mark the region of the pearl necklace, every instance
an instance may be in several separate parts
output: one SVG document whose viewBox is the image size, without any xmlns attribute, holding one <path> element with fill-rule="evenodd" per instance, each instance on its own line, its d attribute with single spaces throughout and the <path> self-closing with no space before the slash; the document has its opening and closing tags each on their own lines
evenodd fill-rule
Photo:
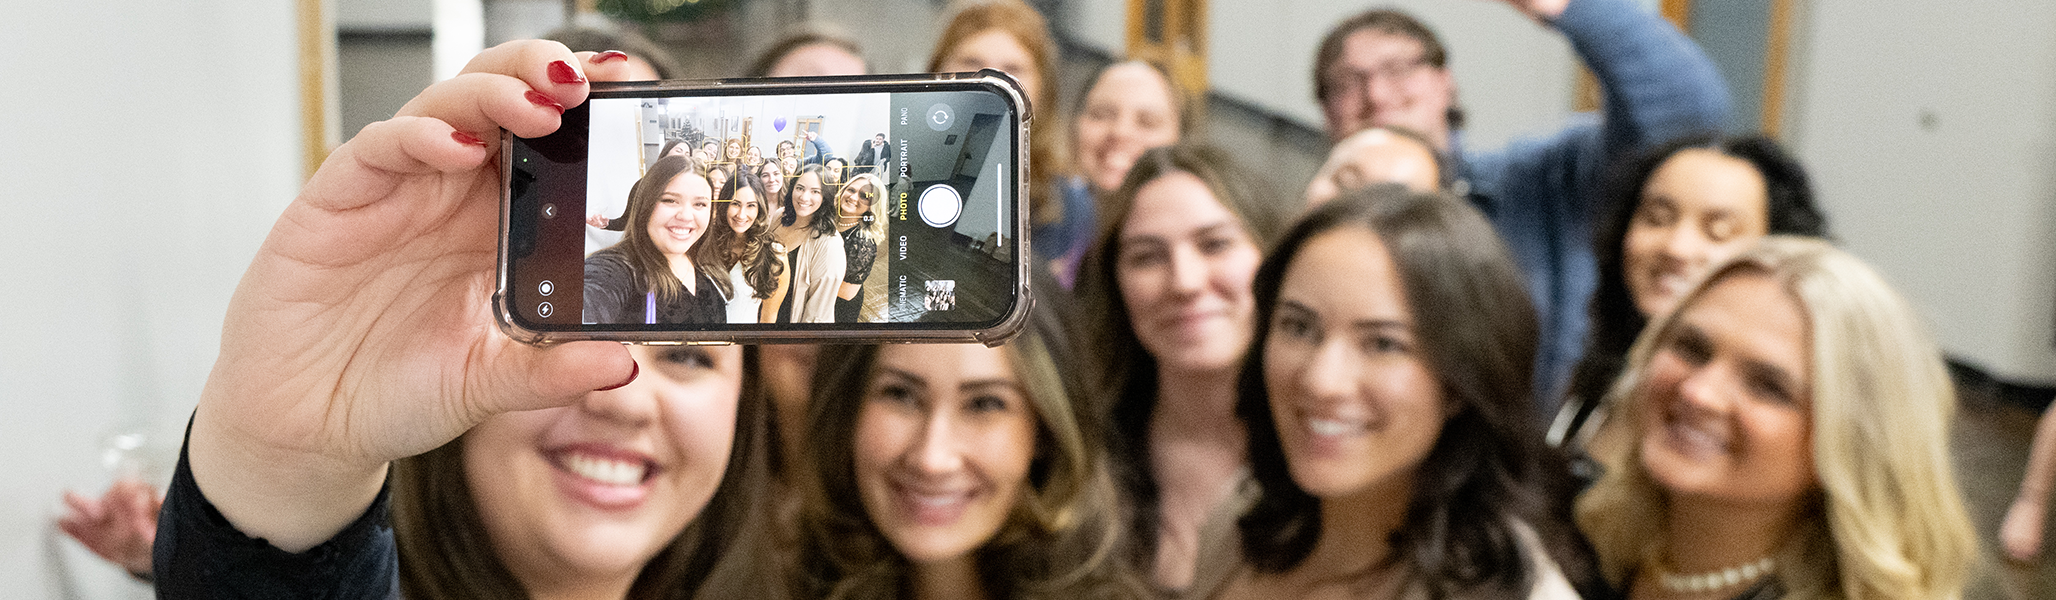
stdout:
<svg viewBox="0 0 2056 600">
<path fill-rule="evenodd" d="M 1754 581 L 1771 572 L 1775 564 L 1773 558 L 1766 556 L 1750 563 L 1709 572 L 1693 574 L 1673 574 L 1660 567 L 1657 569 L 1660 585 L 1668 592 L 1697 594 L 1718 591 Z"/>
</svg>

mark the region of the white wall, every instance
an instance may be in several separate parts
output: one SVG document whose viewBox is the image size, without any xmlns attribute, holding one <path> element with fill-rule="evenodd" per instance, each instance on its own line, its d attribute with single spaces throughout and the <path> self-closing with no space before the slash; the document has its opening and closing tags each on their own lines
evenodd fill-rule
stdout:
<svg viewBox="0 0 2056 600">
<path fill-rule="evenodd" d="M 8 480 L 0 495 L 0 595 L 25 598 L 128 597 L 146 593 L 56 534 L 52 524 L 63 488 L 100 492 L 110 481 L 99 459 L 104 438 L 120 430 L 147 430 L 169 447 L 160 458 L 174 459 L 176 440 L 213 360 L 227 298 L 271 223 L 296 191 L 302 176 L 293 3 L 220 0 L 134 1 L 113 3 L 11 2 L 0 5 L 0 52 L 13 57 L 0 67 L 0 205 L 10 232 L 0 238 L 0 312 L 6 323 L 0 346 L 0 453 L 7 457 Z"/>
<path fill-rule="evenodd" d="M 1319 130 L 1323 120 L 1313 94 L 1312 63 L 1321 37 L 1337 22 L 1366 8 L 1388 6 L 1404 9 L 1435 29 L 1450 52 L 1450 66 L 1459 84 L 1459 101 L 1468 109 L 1467 143 L 1480 147 L 1497 147 L 1513 137 L 1551 132 L 1560 127 L 1572 108 L 1576 60 L 1563 38 L 1500 2 L 1429 0 L 1370 2 L 1343 0 L 1282 0 L 1273 2 L 1210 2 L 1209 78 L 1216 91 L 1277 112 Z"/>
<path fill-rule="evenodd" d="M 1916 0 L 1816 0 L 1795 39 L 1803 60 L 1791 86 L 1797 95 L 1788 111 L 1788 139 L 1814 175 L 1833 229 L 1845 246 L 1878 266 L 1918 307 L 1948 351 L 2008 379 L 2056 385 L 2056 352 L 2052 352 L 2052 315 L 2056 313 L 2056 35 L 2056 3 L 1997 0 L 1933 3 Z"/>
</svg>

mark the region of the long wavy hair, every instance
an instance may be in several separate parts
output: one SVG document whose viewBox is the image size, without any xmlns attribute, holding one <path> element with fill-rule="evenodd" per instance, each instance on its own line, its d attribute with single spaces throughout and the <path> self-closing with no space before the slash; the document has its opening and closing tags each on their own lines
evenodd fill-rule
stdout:
<svg viewBox="0 0 2056 600">
<path fill-rule="evenodd" d="M 681 301 L 688 295 L 684 285 L 672 272 L 668 259 L 658 249 L 648 233 L 648 225 L 654 210 L 661 200 L 661 195 L 674 179 L 681 176 L 706 177 L 706 168 L 693 159 L 685 156 L 667 156 L 657 160 L 631 188 L 624 216 L 627 220 L 621 241 L 597 252 L 617 254 L 627 263 L 638 288 L 656 293 L 658 302 L 667 304 Z M 696 254 L 708 245 L 703 235 L 688 252 Z"/>
<path fill-rule="evenodd" d="M 1808 321 L 1813 465 L 1820 489 L 1808 498 L 1796 532 L 1778 549 L 1776 574 L 1792 599 L 1956 599 L 1981 558 L 1951 462 L 1949 428 L 1956 410 L 1955 390 L 1936 344 L 1920 324 L 1913 308 L 1868 265 L 1822 240 L 1773 235 L 1719 267 L 1677 303 L 1679 308 L 1652 324 L 1630 349 L 1627 370 L 1606 396 L 1609 416 L 1594 450 L 1608 470 L 1577 503 L 1577 522 L 1591 539 L 1606 577 L 1618 586 L 1666 543 L 1667 494 L 1641 466 L 1640 395 L 1650 361 L 1676 326 L 1678 316 L 1726 278 L 1743 273 L 1768 274 L 1799 304 Z"/>
<path fill-rule="evenodd" d="M 645 565 L 627 595 L 633 599 L 680 599 L 754 594 L 764 599 L 781 598 L 783 588 L 768 573 L 769 549 L 762 533 L 770 520 L 760 500 L 769 483 L 768 398 L 759 390 L 755 347 L 745 347 L 741 389 L 730 456 L 718 488 L 696 518 L 664 549 Z M 499 559 L 474 501 L 463 458 L 463 436 L 434 450 L 393 462 L 390 515 L 399 555 L 401 594 L 407 598 L 490 599 L 528 598 L 528 593 Z"/>
<path fill-rule="evenodd" d="M 1615 165 L 1603 190 L 1607 213 L 1596 229 L 1593 242 L 1599 278 L 1588 308 L 1591 330 L 1583 356 L 1573 370 L 1566 392 L 1569 397 L 1598 401 L 1623 369 L 1628 350 L 1647 323 L 1626 287 L 1623 250 L 1628 230 L 1641 204 L 1643 191 L 1654 172 L 1680 152 L 1693 149 L 1706 150 L 1747 162 L 1765 179 L 1767 233 L 1828 237 L 1826 217 L 1814 201 L 1809 180 L 1802 166 L 1774 141 L 1758 135 L 1730 136 L 1718 134 L 1700 134 L 1685 137 L 1630 157 Z"/>
<path fill-rule="evenodd" d="M 1160 493 L 1150 462 L 1147 440 L 1158 391 L 1158 364 L 1135 333 L 1118 280 L 1121 231 L 1133 213 L 1136 194 L 1145 185 L 1172 173 L 1188 173 L 1200 179 L 1215 198 L 1234 215 L 1260 247 L 1267 247 L 1283 228 L 1286 217 L 1280 203 L 1227 153 L 1203 142 L 1188 139 L 1180 144 L 1146 151 L 1136 162 L 1121 185 L 1104 199 L 1104 215 L 1095 239 L 1082 260 L 1076 289 L 1088 360 L 1083 366 L 1094 393 L 1093 403 L 1107 413 L 1116 433 L 1110 441 L 1119 480 L 1130 500 L 1133 512 L 1128 520 L 1133 540 L 1130 564 L 1147 571 L 1156 559 Z"/>
<path fill-rule="evenodd" d="M 1039 422 L 1025 491 L 1000 530 L 975 552 L 978 574 L 988 596 L 998 598 L 1045 598 L 1071 600 L 1102 598 L 1144 598 L 1147 590 L 1121 563 L 1124 528 L 1119 526 L 1121 497 L 1113 482 L 1105 456 L 1106 430 L 1097 412 L 1075 402 L 1081 395 L 1072 371 L 1074 347 L 1064 335 L 1062 309 L 1040 302 L 1032 311 L 1025 333 L 1003 346 Z M 854 461 L 855 435 L 863 403 L 859 397 L 876 374 L 878 346 L 825 346 L 813 382 L 805 466 L 796 484 L 803 495 L 802 523 L 803 537 L 795 589 L 811 590 L 811 598 L 898 598 L 910 595 L 910 564 L 874 525 L 860 499 Z"/>
<path fill-rule="evenodd" d="M 791 226 L 797 222 L 797 217 L 794 211 L 792 198 L 800 176 L 813 174 L 821 185 L 823 197 L 821 207 L 812 215 L 809 227 L 813 232 L 813 237 L 837 234 L 836 223 L 839 209 L 829 191 L 829 183 L 825 168 L 817 164 L 810 164 L 802 167 L 796 172 L 787 177 L 782 194 L 782 212 L 780 221 L 782 225 Z"/>
<path fill-rule="evenodd" d="M 1056 182 L 1072 173 L 1067 126 L 1059 112 L 1057 88 L 1060 80 L 1056 46 L 1043 14 L 1019 0 L 993 0 L 966 6 L 956 12 L 945 27 L 927 64 L 927 71 L 938 72 L 965 40 L 988 31 L 1004 31 L 1030 53 L 1040 83 L 1038 92 L 1028 100 L 1038 126 L 1030 131 L 1029 171 L 1039 179 L 1029 190 L 1030 219 L 1035 225 L 1064 221 L 1063 204 L 1055 194 Z"/>
<path fill-rule="evenodd" d="M 1315 237 L 1343 228 L 1360 228 L 1374 233 L 1389 249 L 1414 320 L 1419 348 L 1442 393 L 1448 415 L 1430 452 L 1416 468 L 1403 523 L 1389 534 L 1389 564 L 1405 565 L 1405 574 L 1432 597 L 1523 597 L 1537 577 L 1515 529 L 1522 524 L 1534 528 L 1551 558 L 1576 586 L 1593 589 L 1589 555 L 1568 526 L 1572 489 L 1563 458 L 1544 444 L 1531 416 L 1531 385 L 1538 326 L 1523 280 L 1508 251 L 1481 214 L 1454 195 L 1412 193 L 1396 186 L 1376 186 L 1347 194 L 1313 211 L 1292 228 L 1259 268 L 1253 283 L 1257 314 L 1255 335 L 1239 378 L 1237 412 L 1245 424 L 1252 475 L 1260 491 L 1259 500 L 1237 521 L 1247 562 L 1258 572 L 1277 573 L 1294 569 L 1312 552 L 1322 534 L 1321 502 L 1293 480 L 1270 407 L 1269 390 L 1264 381 L 1265 346 L 1284 277 L 1300 251 Z"/>
<path fill-rule="evenodd" d="M 764 299 L 771 295 L 784 268 L 767 248 L 771 227 L 771 206 L 761 179 L 750 169 L 741 169 L 737 175 L 737 190 L 750 190 L 759 201 L 758 214 L 747 231 L 739 234 L 728 225 L 728 218 L 736 203 L 734 199 L 715 203 L 708 232 L 699 245 L 700 251 L 695 254 L 695 263 L 704 271 L 715 276 L 709 277 L 725 297 L 734 298 L 733 283 L 724 274 L 737 264 L 744 265 L 744 279 L 754 289 L 753 298 Z"/>
</svg>

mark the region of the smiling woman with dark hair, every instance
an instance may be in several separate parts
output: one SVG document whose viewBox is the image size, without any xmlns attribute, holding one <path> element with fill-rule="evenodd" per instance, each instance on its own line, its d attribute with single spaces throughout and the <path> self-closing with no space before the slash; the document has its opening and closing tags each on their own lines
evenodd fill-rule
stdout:
<svg viewBox="0 0 2056 600">
<path fill-rule="evenodd" d="M 713 281 L 727 300 L 727 323 L 757 323 L 775 320 L 774 306 L 766 310 L 764 300 L 772 296 L 780 278 L 787 268 L 783 246 L 770 238 L 771 224 L 775 219 L 765 200 L 767 196 L 761 179 L 749 169 L 738 171 L 734 195 L 730 200 L 717 203 L 712 217 L 714 224 L 703 243 L 707 247 L 697 255 L 700 268 L 714 276 Z"/>
<path fill-rule="evenodd" d="M 835 321 L 835 301 L 840 282 L 846 275 L 847 257 L 836 228 L 838 207 L 824 198 L 827 185 L 824 168 L 818 165 L 807 165 L 788 181 L 783 200 L 779 226 L 772 231 L 772 239 L 786 248 L 788 269 L 766 304 L 777 307 L 776 323 L 829 323 Z"/>
<path fill-rule="evenodd" d="M 702 167 L 690 158 L 676 156 L 660 158 L 631 189 L 622 241 L 587 257 L 584 268 L 584 322 L 645 324 L 718 323 L 725 322 L 725 301 L 711 275 L 695 267 L 696 246 L 711 222 L 712 190 Z"/>
<path fill-rule="evenodd" d="M 1802 166 L 1774 141 L 1757 135 L 1735 136 L 1704 134 L 1681 138 L 1616 164 L 1605 192 L 1609 212 L 1593 238 L 1600 280 L 1588 306 L 1591 330 L 1584 353 L 1571 374 L 1566 397 L 1550 434 L 1553 443 L 1574 447 L 1587 420 L 1624 365 L 1629 347 L 1649 321 L 1662 316 L 1685 290 L 1711 268 L 1768 235 L 1781 234 L 1827 237 L 1826 217 L 1814 201 L 1808 178 Z"/>
<path fill-rule="evenodd" d="M 1343 197 L 1314 211 L 1287 233 L 1255 276 L 1256 332 L 1239 380 L 1237 412 L 1245 426 L 1256 500 L 1238 522 L 1240 559 L 1203 561 L 1200 572 L 1226 578 L 1221 598 L 1336 596 L 1463 598 L 1577 598 L 1571 581 L 1587 581 L 1588 561 L 1568 524 L 1569 485 L 1560 459 L 1544 445 L 1527 414 L 1537 325 L 1518 271 L 1482 215 L 1451 195 L 1414 193 L 1384 185 Z"/>
<path fill-rule="evenodd" d="M 1117 600 L 1146 598 L 1146 589 L 1124 569 L 1118 550 L 1124 541 L 1119 498 L 1106 461 L 1103 420 L 1082 397 L 1067 370 L 1073 354 L 1052 305 L 1045 303 L 1033 310 L 1025 333 L 1000 347 L 959 344 L 824 347 L 815 378 L 808 422 L 806 471 L 802 473 L 804 545 L 796 561 L 808 597 L 844 598 Z"/>
</svg>

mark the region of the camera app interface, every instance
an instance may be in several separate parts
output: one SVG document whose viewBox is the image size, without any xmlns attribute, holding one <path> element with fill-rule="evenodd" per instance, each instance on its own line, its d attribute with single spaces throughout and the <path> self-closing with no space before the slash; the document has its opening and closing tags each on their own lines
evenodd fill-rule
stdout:
<svg viewBox="0 0 2056 600">
<path fill-rule="evenodd" d="M 596 93 L 588 103 L 566 114 L 566 129 L 583 117 L 583 139 L 562 134 L 515 142 L 510 175 L 513 210 L 536 218 L 511 220 L 512 298 L 523 319 L 542 329 L 837 329 L 839 324 L 884 324 L 912 328 L 967 328 L 998 321 L 1014 307 L 1016 286 L 1015 117 L 997 94 L 981 91 L 947 92 L 635 97 Z"/>
</svg>

